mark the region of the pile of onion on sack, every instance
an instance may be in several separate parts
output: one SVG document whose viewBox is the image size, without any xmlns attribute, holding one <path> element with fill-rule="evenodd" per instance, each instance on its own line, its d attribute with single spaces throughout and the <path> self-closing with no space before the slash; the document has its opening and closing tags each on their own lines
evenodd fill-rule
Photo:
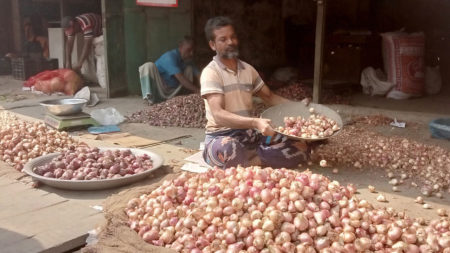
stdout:
<svg viewBox="0 0 450 253">
<path fill-rule="evenodd" d="M 154 245 L 171 248 L 179 252 L 414 252 L 450 252 L 450 244 L 449 217 L 444 217 L 432 221 L 428 227 L 422 227 L 417 221 L 396 213 L 390 209 L 376 209 L 365 200 L 360 200 L 354 196 L 356 189 L 353 185 L 344 186 L 323 176 L 306 171 L 302 173 L 285 169 L 275 170 L 271 168 L 250 167 L 246 168 L 238 167 L 225 170 L 214 169 L 202 174 L 191 174 L 183 173 L 177 178 L 171 181 L 164 181 L 160 187 L 149 193 L 130 200 L 125 211 L 128 216 L 130 228 L 134 230 L 147 242 Z"/>
<path fill-rule="evenodd" d="M 18 119 L 17 116 L 7 112 L 2 112 L 0 115 L 0 159 L 12 166 L 19 171 L 23 169 L 24 164 L 31 159 L 54 152 L 59 152 L 73 148 L 81 144 L 76 141 L 64 131 L 60 132 L 51 128 L 46 126 L 45 123 L 39 122 L 30 122 Z"/>
</svg>

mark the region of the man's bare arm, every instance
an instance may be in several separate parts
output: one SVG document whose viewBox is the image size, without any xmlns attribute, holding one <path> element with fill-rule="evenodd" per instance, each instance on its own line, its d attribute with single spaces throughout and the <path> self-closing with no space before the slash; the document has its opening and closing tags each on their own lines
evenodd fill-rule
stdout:
<svg viewBox="0 0 450 253">
<path fill-rule="evenodd" d="M 246 117 L 235 114 L 225 110 L 224 107 L 224 98 L 223 94 L 209 94 L 205 96 L 208 104 L 215 121 L 219 125 L 230 128 L 235 129 L 258 129 L 263 135 L 270 136 L 274 135 L 274 131 L 270 125 L 271 121 L 269 119 L 257 118 Z"/>
<path fill-rule="evenodd" d="M 198 93 L 199 92 L 199 88 L 197 87 L 190 81 L 181 73 L 179 73 L 174 75 L 177 80 L 179 81 L 182 86 L 191 91 L 194 92 Z"/>
<path fill-rule="evenodd" d="M 274 93 L 265 85 L 264 85 L 262 89 L 258 92 L 255 94 L 259 97 L 264 101 L 264 103 L 271 106 L 284 103 L 291 101 Z"/>
<path fill-rule="evenodd" d="M 71 37 L 67 37 L 65 52 L 65 68 L 72 68 L 72 61 L 71 57 L 74 43 L 74 38 L 72 35 Z"/>
<path fill-rule="evenodd" d="M 84 38 L 84 40 L 82 52 L 81 56 L 77 64 L 78 65 L 73 68 L 77 70 L 81 69 L 81 68 L 83 64 L 90 52 L 92 47 L 93 38 L 91 37 L 87 38 Z"/>
</svg>

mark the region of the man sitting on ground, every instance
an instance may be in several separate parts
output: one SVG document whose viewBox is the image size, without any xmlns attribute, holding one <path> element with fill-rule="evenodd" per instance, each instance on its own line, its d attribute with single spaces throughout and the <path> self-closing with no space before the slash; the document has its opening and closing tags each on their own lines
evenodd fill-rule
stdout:
<svg viewBox="0 0 450 253">
<path fill-rule="evenodd" d="M 240 165 L 244 166 L 257 165 L 292 168 L 308 159 L 309 149 L 305 142 L 293 141 L 276 134 L 272 128 L 270 119 L 251 117 L 251 111 L 253 106 L 252 95 L 259 96 L 267 105 L 276 105 L 290 101 L 273 93 L 272 93 L 260 77 L 257 71 L 249 64 L 239 59 L 238 40 L 232 21 L 226 17 L 216 17 L 209 19 L 205 27 L 205 32 L 210 48 L 218 54 L 213 59 L 203 70 L 201 76 L 201 94 L 205 102 L 207 123 L 206 127 L 205 148 L 203 154 L 203 158 L 209 165 L 224 168 Z"/>
<path fill-rule="evenodd" d="M 163 54 L 155 63 L 149 62 L 146 63 L 139 68 L 141 82 L 142 94 L 144 99 L 148 99 L 150 103 L 159 102 L 171 98 L 177 94 L 182 90 L 197 93 L 199 92 L 199 88 L 195 81 L 199 79 L 199 72 L 192 62 L 194 44 L 192 38 L 186 35 L 177 48 L 173 49 Z"/>
</svg>

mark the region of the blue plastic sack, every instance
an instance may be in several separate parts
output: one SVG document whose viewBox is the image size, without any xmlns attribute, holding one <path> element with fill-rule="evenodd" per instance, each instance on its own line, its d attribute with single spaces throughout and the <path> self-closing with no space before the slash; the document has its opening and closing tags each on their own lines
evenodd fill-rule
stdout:
<svg viewBox="0 0 450 253">
<path fill-rule="evenodd" d="M 447 139 L 450 140 L 450 118 L 441 118 L 433 120 L 429 123 L 429 127 L 432 137 L 443 139 Z"/>
</svg>

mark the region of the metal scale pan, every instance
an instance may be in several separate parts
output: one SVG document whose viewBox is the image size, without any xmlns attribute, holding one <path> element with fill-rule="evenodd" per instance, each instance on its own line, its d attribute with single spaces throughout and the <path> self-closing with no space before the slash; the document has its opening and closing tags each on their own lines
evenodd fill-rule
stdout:
<svg viewBox="0 0 450 253">
<path fill-rule="evenodd" d="M 67 99 L 61 99 L 47 100 L 40 103 L 40 105 L 44 106 L 47 110 L 44 120 L 46 124 L 56 129 L 60 130 L 74 128 L 78 128 L 90 126 L 97 126 L 99 125 L 95 120 L 91 118 L 89 114 L 82 112 L 83 107 L 88 101 L 85 99 L 65 98 Z"/>
</svg>

